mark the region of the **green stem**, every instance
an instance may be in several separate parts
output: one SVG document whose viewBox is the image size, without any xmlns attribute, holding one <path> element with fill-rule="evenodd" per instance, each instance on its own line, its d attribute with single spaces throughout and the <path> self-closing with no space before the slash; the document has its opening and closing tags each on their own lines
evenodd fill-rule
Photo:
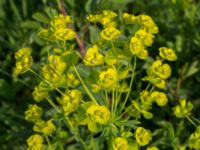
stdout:
<svg viewBox="0 0 200 150">
<path fill-rule="evenodd" d="M 189 122 L 197 128 L 198 127 L 195 122 L 192 121 L 189 116 L 185 117 L 187 118 Z"/>
<path fill-rule="evenodd" d="M 77 140 L 78 141 L 80 141 L 84 148 L 85 150 L 86 148 L 86 146 L 84 142 L 80 136 L 80 134 L 76 131 L 68 118 L 66 118 L 67 123 L 69 126 L 71 130 L 72 128 L 72 133 L 73 133 Z M 57 112 L 61 112 L 59 109 L 50 98 L 46 98 L 49 103 Z M 49 146 L 49 143 L 47 139 L 48 144 Z M 45 137 L 46 139 L 48 138 L 46 137 Z"/>
<path fill-rule="evenodd" d="M 122 117 L 129 111 L 130 107 L 131 106 L 127 107 L 125 111 L 123 113 L 122 112 L 120 116 L 116 118 L 116 120 L 120 119 Z"/>
<path fill-rule="evenodd" d="M 85 143 L 81 137 L 79 133 L 80 132 L 77 132 L 75 128 L 73 126 L 70 120 L 68 119 L 70 118 L 66 118 L 67 123 L 69 126 L 71 130 L 71 131 L 74 135 L 77 140 L 80 141 L 80 142 L 85 150 L 87 150 L 87 147 Z"/>
<path fill-rule="evenodd" d="M 47 142 L 49 148 L 50 147 L 51 149 L 51 144 L 49 139 L 47 135 L 44 135 L 45 138 Z"/>
<path fill-rule="evenodd" d="M 65 94 L 63 92 L 58 89 L 58 88 L 53 86 L 51 83 L 46 80 L 41 76 L 33 70 L 31 69 L 28 70 L 35 75 L 43 81 L 52 87 L 56 90 L 62 95 Z"/>
<path fill-rule="evenodd" d="M 78 71 L 74 65 L 73 68 L 82 85 L 85 91 L 90 98 L 94 103 L 98 105 L 98 104 L 95 98 L 89 90 L 84 82 L 81 77 Z"/>
<path fill-rule="evenodd" d="M 147 92 L 150 86 L 151 86 L 151 82 L 150 81 L 145 89 Z"/>
<path fill-rule="evenodd" d="M 112 93 L 112 99 L 111 106 L 112 118 L 114 118 L 114 112 L 115 98 L 115 92 L 113 88 Z"/>
<path fill-rule="evenodd" d="M 35 75 L 42 80 L 44 80 L 40 75 L 33 70 L 29 68 L 28 71 L 29 71 Z M 46 81 L 45 80 L 45 82 L 46 82 Z M 48 82 L 48 84 L 49 84 L 49 83 Z"/>
<path fill-rule="evenodd" d="M 111 43 L 114 55 L 115 55 L 116 58 L 117 56 L 117 55 L 115 47 L 112 41 L 111 42 Z"/>
<path fill-rule="evenodd" d="M 192 116 L 192 119 L 195 121 L 199 124 L 200 124 L 200 120 L 199 120 L 196 118 Z"/>
<path fill-rule="evenodd" d="M 129 90 L 127 94 L 124 102 L 121 108 L 120 112 L 123 110 L 129 97 L 131 90 L 133 82 L 134 76 L 135 76 L 135 72 L 137 61 L 136 62 L 137 59 L 135 55 L 134 59 L 134 63 L 132 75 L 129 87 Z"/>
<path fill-rule="evenodd" d="M 46 99 L 51 106 L 58 112 L 61 112 L 57 106 L 55 104 L 50 98 L 46 97 Z"/>
<path fill-rule="evenodd" d="M 109 103 L 108 94 L 106 90 L 105 93 L 105 99 L 107 107 L 109 108 Z"/>
<path fill-rule="evenodd" d="M 122 92 L 121 91 L 119 92 L 118 93 L 116 97 L 116 100 L 114 112 L 116 113 L 117 109 L 117 107 L 119 103 L 121 96 Z"/>
</svg>

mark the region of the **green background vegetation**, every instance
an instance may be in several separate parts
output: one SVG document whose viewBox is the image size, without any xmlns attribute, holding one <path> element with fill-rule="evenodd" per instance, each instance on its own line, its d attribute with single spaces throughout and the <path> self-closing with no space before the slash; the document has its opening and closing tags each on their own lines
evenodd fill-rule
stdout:
<svg viewBox="0 0 200 150">
<path fill-rule="evenodd" d="M 162 125 L 163 129 L 162 134 L 164 137 L 156 142 L 169 142 L 168 146 L 162 147 L 164 149 L 171 146 L 179 140 L 183 142 L 186 141 L 189 135 L 195 129 L 189 124 L 174 118 L 170 107 L 174 106 L 179 98 L 185 98 L 192 101 L 194 105 L 193 116 L 199 119 L 200 98 L 199 94 L 200 88 L 200 61 L 200 1 L 196 0 L 64 0 L 64 6 L 68 14 L 72 16 L 74 20 L 74 27 L 84 41 L 86 49 L 90 43 L 94 41 L 97 36 L 97 30 L 94 26 L 87 23 L 85 19 L 88 13 L 96 13 L 106 9 L 115 11 L 119 13 L 128 12 L 136 15 L 141 14 L 147 14 L 151 16 L 159 27 L 159 33 L 156 38 L 154 45 L 150 49 L 153 54 L 159 47 L 167 45 L 175 50 L 178 56 L 178 60 L 173 65 L 173 74 L 168 85 L 168 94 L 170 101 L 169 105 L 153 120 L 154 123 L 145 122 L 148 128 L 155 128 Z M 0 0 L 0 134 L 0 150 L 21 150 L 26 149 L 25 141 L 32 131 L 32 126 L 24 120 L 24 113 L 29 103 L 33 102 L 31 93 L 34 87 L 38 82 L 34 76 L 28 73 L 17 78 L 13 76 L 14 58 L 14 53 L 22 47 L 27 46 L 32 47 L 34 60 L 42 63 L 43 57 L 46 53 L 46 49 L 52 47 L 47 47 L 45 42 L 39 39 L 37 36 L 38 31 L 48 23 L 50 19 L 59 9 L 56 1 L 40 0 Z M 141 71 L 143 71 L 148 62 L 141 64 Z M 181 133 L 183 126 L 187 127 L 188 130 Z M 124 28 L 121 24 L 120 28 Z M 138 85 L 138 88 L 143 85 Z M 162 131 L 157 131 L 157 134 Z"/>
</svg>

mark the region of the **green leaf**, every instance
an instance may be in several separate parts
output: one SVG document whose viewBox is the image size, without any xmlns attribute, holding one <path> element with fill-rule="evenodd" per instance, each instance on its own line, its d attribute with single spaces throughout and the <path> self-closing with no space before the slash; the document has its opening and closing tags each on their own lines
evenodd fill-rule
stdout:
<svg viewBox="0 0 200 150">
<path fill-rule="evenodd" d="M 119 133 L 118 128 L 113 124 L 111 124 L 110 129 L 111 133 L 116 137 Z"/>
<path fill-rule="evenodd" d="M 126 68 L 122 67 L 121 67 L 118 72 L 118 73 L 120 80 L 121 80 L 127 77 L 129 73 L 130 70 L 131 72 L 131 67 L 124 67 Z"/>
<path fill-rule="evenodd" d="M 138 124 L 139 126 L 140 122 L 136 120 L 129 120 L 127 121 L 122 121 L 116 122 L 117 126 L 120 126 L 118 127 L 122 126 L 131 127 L 132 128 L 136 128 Z"/>
<path fill-rule="evenodd" d="M 79 56 L 76 51 L 72 50 L 73 51 L 67 51 L 67 52 L 62 54 L 62 56 L 64 60 L 68 66 L 68 67 L 73 66 L 77 64 L 79 59 Z"/>
<path fill-rule="evenodd" d="M 93 43 L 94 43 L 98 41 L 99 33 L 99 29 L 95 26 L 91 26 L 93 25 L 89 26 L 90 42 Z"/>
<path fill-rule="evenodd" d="M 173 143 L 176 139 L 174 131 L 174 129 L 171 123 L 166 121 L 161 121 L 157 123 L 159 125 L 165 128 L 168 132 L 168 136 L 170 140 L 171 143 Z"/>
<path fill-rule="evenodd" d="M 21 25 L 22 28 L 35 29 L 39 29 L 41 27 L 39 23 L 34 21 L 27 20 L 27 21 L 22 22 Z"/>
<path fill-rule="evenodd" d="M 87 82 L 89 86 L 90 85 L 97 83 L 97 82 L 99 79 L 99 72 L 97 70 L 93 70 L 93 72 L 92 70 L 90 74 L 86 79 L 86 84 Z"/>
<path fill-rule="evenodd" d="M 37 12 L 33 14 L 32 17 L 36 20 L 42 23 L 47 24 L 50 22 L 49 18 L 45 15 L 43 13 Z"/>
<path fill-rule="evenodd" d="M 132 140 L 129 139 L 128 141 L 129 145 L 128 146 L 128 150 L 139 150 L 139 147 L 136 141 L 131 139 Z"/>
<path fill-rule="evenodd" d="M 106 63 L 107 64 L 111 66 L 117 63 L 117 60 L 115 55 L 112 49 L 108 50 L 108 52 L 106 54 L 104 59 Z"/>
<path fill-rule="evenodd" d="M 97 124 L 95 122 L 91 121 L 88 122 L 88 127 L 89 131 L 93 132 L 97 132 L 98 130 Z"/>
<path fill-rule="evenodd" d="M 129 131 L 125 131 L 121 133 L 121 136 L 125 138 L 128 138 L 133 136 L 133 133 Z"/>
<path fill-rule="evenodd" d="M 11 85 L 7 83 L 4 79 L 0 79 L 0 90 L 1 88 L 0 93 L 0 97 L 1 97 L 7 100 L 14 100 L 14 94 L 12 89 L 14 89 L 10 86 Z"/>
<path fill-rule="evenodd" d="M 87 0 L 86 5 L 85 3 L 85 8 L 86 12 L 90 12 L 91 10 L 91 5 L 93 0 Z"/>
<path fill-rule="evenodd" d="M 188 70 L 185 76 L 184 77 L 185 79 L 189 77 L 194 75 L 195 74 L 199 71 L 199 67 L 198 69 L 199 65 L 199 62 L 198 61 L 194 61 L 188 68 Z"/>
<path fill-rule="evenodd" d="M 44 40 L 51 41 L 56 41 L 56 38 L 52 32 L 46 29 L 42 29 L 38 34 L 38 37 Z"/>
</svg>

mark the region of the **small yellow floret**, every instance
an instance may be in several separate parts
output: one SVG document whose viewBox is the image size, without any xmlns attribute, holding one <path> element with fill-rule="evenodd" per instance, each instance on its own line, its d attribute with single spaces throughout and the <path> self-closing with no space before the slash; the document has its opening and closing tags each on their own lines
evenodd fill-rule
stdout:
<svg viewBox="0 0 200 150">
<path fill-rule="evenodd" d="M 173 109 L 174 113 L 177 118 L 184 118 L 190 115 L 193 108 L 193 104 L 191 102 L 187 102 L 186 99 L 181 99 L 180 101 L 180 105 L 175 106 Z"/>
<path fill-rule="evenodd" d="M 44 143 L 43 145 L 44 141 L 43 137 L 38 134 L 35 134 L 31 136 L 27 139 L 28 150 L 44 150 L 45 148 Z"/>
<path fill-rule="evenodd" d="M 110 118 L 110 112 L 107 107 L 103 106 L 100 106 L 92 104 L 87 110 L 87 113 L 90 119 L 95 122 L 104 125 L 102 124 L 106 124 Z"/>
<path fill-rule="evenodd" d="M 28 110 L 25 111 L 25 119 L 29 121 L 33 121 L 34 122 L 40 119 L 43 113 L 43 109 L 35 104 L 34 105 L 32 104 L 30 105 L 29 106 Z"/>
<path fill-rule="evenodd" d="M 175 53 L 171 48 L 161 47 L 159 49 L 159 55 L 164 59 L 168 60 L 169 61 L 173 61 L 177 60 L 177 57 Z"/>
<path fill-rule="evenodd" d="M 111 41 L 119 37 L 121 33 L 119 30 L 114 27 L 110 26 L 112 27 L 108 27 L 102 30 L 100 34 L 102 39 L 106 40 L 107 41 Z"/>
<path fill-rule="evenodd" d="M 137 127 L 135 134 L 136 139 L 137 143 L 141 146 L 144 146 L 148 144 L 152 139 L 152 135 L 150 131 L 142 127 Z"/>
<path fill-rule="evenodd" d="M 16 65 L 15 70 L 15 74 L 17 75 L 25 73 L 31 66 L 33 62 L 32 55 L 31 57 L 31 52 L 30 48 L 23 48 L 21 49 L 15 53 Z"/>
<path fill-rule="evenodd" d="M 104 63 L 104 59 L 103 55 L 98 52 L 98 48 L 97 45 L 94 45 L 94 46 L 88 49 L 83 61 L 84 61 L 85 64 L 90 66 L 101 65 Z"/>
<path fill-rule="evenodd" d="M 122 137 L 118 137 L 114 139 L 113 144 L 113 150 L 128 150 L 128 143 L 126 139 Z"/>
</svg>

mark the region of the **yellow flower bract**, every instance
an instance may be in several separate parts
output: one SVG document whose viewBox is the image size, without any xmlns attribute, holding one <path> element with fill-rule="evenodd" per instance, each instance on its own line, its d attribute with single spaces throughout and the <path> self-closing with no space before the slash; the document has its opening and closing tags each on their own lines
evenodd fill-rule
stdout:
<svg viewBox="0 0 200 150">
<path fill-rule="evenodd" d="M 101 38 L 104 40 L 109 41 L 111 41 L 119 37 L 121 33 L 119 30 L 114 27 L 108 27 L 104 29 L 103 29 L 100 34 L 101 34 Z"/>
<path fill-rule="evenodd" d="M 31 57 L 31 52 L 30 48 L 23 48 L 21 49 L 15 53 L 16 65 L 15 70 L 15 74 L 17 75 L 25 73 L 31 66 L 33 62 L 32 55 Z"/>
<path fill-rule="evenodd" d="M 25 119 L 29 121 L 33 121 L 34 122 L 40 119 L 43 113 L 43 109 L 35 104 L 33 105 L 32 103 L 30 106 L 29 104 L 28 110 L 25 111 Z"/>
<path fill-rule="evenodd" d="M 175 53 L 171 48 L 161 47 L 159 49 L 159 54 L 162 58 L 167 60 L 170 61 L 174 61 L 178 58 L 177 57 Z"/>
<path fill-rule="evenodd" d="M 59 14 L 59 15 L 54 17 L 51 22 L 52 23 L 50 23 L 53 29 L 64 28 L 65 28 L 67 24 L 72 23 L 72 20 L 70 16 L 65 16 L 61 14 Z"/>
<path fill-rule="evenodd" d="M 122 137 L 118 137 L 114 139 L 113 144 L 113 150 L 128 150 L 128 143 L 126 139 Z"/>
<path fill-rule="evenodd" d="M 159 60 L 155 61 L 152 65 L 152 69 L 153 73 L 154 73 L 158 76 L 163 79 L 166 79 L 170 77 L 171 75 L 171 67 L 167 64 L 162 64 L 162 61 Z"/>
<path fill-rule="evenodd" d="M 173 109 L 174 113 L 177 118 L 184 118 L 190 115 L 193 108 L 193 104 L 190 102 L 188 101 L 187 103 L 186 99 L 181 99 L 180 101 L 180 105 L 175 106 Z"/>
<path fill-rule="evenodd" d="M 190 148 L 197 150 L 199 150 L 200 148 L 200 126 L 198 126 L 195 132 L 191 134 L 190 139 L 189 137 L 189 142 Z"/>
<path fill-rule="evenodd" d="M 156 102 L 158 106 L 165 106 L 167 104 L 168 100 L 168 99 L 165 93 L 156 91 L 152 92 L 151 95 L 152 99 Z"/>
<path fill-rule="evenodd" d="M 152 146 L 154 147 L 149 147 L 145 150 L 159 150 L 159 148 Z"/>
<path fill-rule="evenodd" d="M 75 111 L 79 105 L 82 99 L 82 93 L 78 90 L 74 89 L 72 90 L 68 90 L 63 96 L 62 94 L 62 98 L 58 98 L 57 100 L 60 105 L 61 103 L 62 109 L 63 107 L 64 112 L 66 115 L 70 114 L 70 113 Z"/>
<path fill-rule="evenodd" d="M 152 135 L 150 131 L 142 127 L 137 127 L 136 132 L 135 130 L 135 135 L 137 143 L 141 146 L 144 146 L 148 144 L 152 139 Z"/>
<path fill-rule="evenodd" d="M 33 128 L 34 131 L 37 132 L 42 133 L 48 135 L 52 134 L 55 130 L 56 132 L 56 127 L 51 120 L 46 121 L 46 122 L 42 120 L 40 120 L 36 122 Z"/>
<path fill-rule="evenodd" d="M 107 70 L 100 72 L 99 77 L 99 82 L 98 84 L 103 88 L 107 89 L 111 89 L 115 88 L 118 84 L 118 76 L 117 72 L 115 68 L 108 68 Z"/>
<path fill-rule="evenodd" d="M 90 66 L 101 65 L 104 63 L 104 56 L 98 52 L 98 48 L 97 45 L 94 45 L 94 46 L 88 49 L 83 61 L 84 61 L 85 64 Z"/>
<path fill-rule="evenodd" d="M 31 136 L 27 139 L 28 150 L 44 150 L 45 148 L 44 143 L 43 145 L 44 141 L 44 140 L 42 136 L 38 134 L 35 134 Z"/>
<path fill-rule="evenodd" d="M 94 105 L 92 104 L 87 110 L 87 114 L 88 114 L 90 119 L 95 122 L 104 125 L 102 124 L 106 124 L 110 118 L 110 112 L 107 107 L 103 106 Z"/>
</svg>

